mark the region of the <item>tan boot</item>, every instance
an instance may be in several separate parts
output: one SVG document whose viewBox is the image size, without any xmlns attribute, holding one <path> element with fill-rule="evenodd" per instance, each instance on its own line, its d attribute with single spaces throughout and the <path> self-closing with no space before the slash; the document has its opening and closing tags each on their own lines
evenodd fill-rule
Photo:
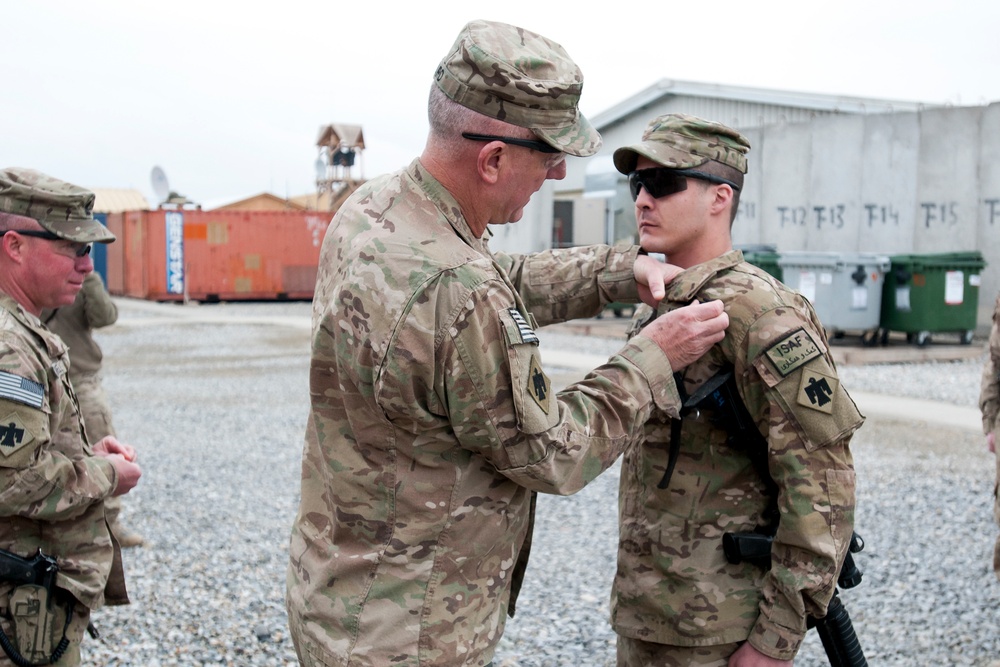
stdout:
<svg viewBox="0 0 1000 667">
<path fill-rule="evenodd" d="M 116 538 L 122 548 L 129 548 L 143 546 L 145 543 L 143 536 L 133 531 L 124 528 L 119 525 L 117 525 L 114 530 Z"/>
</svg>

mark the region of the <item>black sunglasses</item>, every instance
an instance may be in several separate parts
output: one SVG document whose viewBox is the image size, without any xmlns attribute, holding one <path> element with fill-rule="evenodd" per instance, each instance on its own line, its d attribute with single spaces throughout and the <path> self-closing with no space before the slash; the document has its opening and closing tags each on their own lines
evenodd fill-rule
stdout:
<svg viewBox="0 0 1000 667">
<path fill-rule="evenodd" d="M 637 199 L 640 188 L 644 188 L 654 198 L 660 198 L 680 192 L 687 188 L 687 179 L 692 178 L 718 184 L 727 184 L 736 191 L 740 191 L 740 186 L 730 180 L 699 171 L 688 169 L 674 169 L 663 167 L 657 167 L 633 171 L 629 176 L 629 188 L 633 201 Z"/>
<path fill-rule="evenodd" d="M 462 135 L 466 139 L 483 142 L 498 141 L 508 144 L 526 147 L 540 152 L 553 154 L 563 152 L 558 149 L 542 141 L 500 136 L 479 134 L 463 132 Z"/>
<path fill-rule="evenodd" d="M 49 231 L 39 230 L 5 230 L 2 235 L 12 232 L 25 236 L 39 238 L 52 241 L 57 241 L 66 240 Z M 73 252 L 78 259 L 86 256 L 91 252 L 92 246 L 90 242 L 82 245 Z"/>
</svg>

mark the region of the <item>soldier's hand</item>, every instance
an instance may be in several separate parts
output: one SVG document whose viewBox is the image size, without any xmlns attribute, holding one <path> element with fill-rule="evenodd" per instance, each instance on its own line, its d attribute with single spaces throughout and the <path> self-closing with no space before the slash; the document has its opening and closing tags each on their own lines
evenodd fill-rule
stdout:
<svg viewBox="0 0 1000 667">
<path fill-rule="evenodd" d="M 665 286 L 671 282 L 682 269 L 676 266 L 662 262 L 646 255 L 639 255 L 636 259 L 633 269 L 641 301 L 654 308 L 662 300 L 666 293 Z"/>
<path fill-rule="evenodd" d="M 697 303 L 671 311 L 660 316 L 642 330 L 639 335 L 651 338 L 664 352 L 670 361 L 672 370 L 679 371 L 703 356 L 711 346 L 723 339 L 729 322 L 721 301 Z"/>
<path fill-rule="evenodd" d="M 112 495 L 117 496 L 127 493 L 136 486 L 142 473 L 141 468 L 135 463 L 136 457 L 136 452 L 133 446 L 118 441 L 114 436 L 107 436 L 92 447 L 95 455 L 103 457 L 110 461 L 116 470 L 118 480 L 117 485 Z"/>
<path fill-rule="evenodd" d="M 107 436 L 93 446 L 93 451 L 98 455 L 119 454 L 127 460 L 133 463 L 136 459 L 136 452 L 133 446 L 120 442 L 113 436 Z"/>
<path fill-rule="evenodd" d="M 756 650 L 749 642 L 745 642 L 733 653 L 728 662 L 728 667 L 791 667 L 794 661 L 788 660 L 779 660 L 768 656 Z"/>
<path fill-rule="evenodd" d="M 136 486 L 142 474 L 140 466 L 132 461 L 127 460 L 120 454 L 108 454 L 104 457 L 113 464 L 117 473 L 117 485 L 112 495 L 117 496 L 122 495 L 127 493 Z"/>
</svg>

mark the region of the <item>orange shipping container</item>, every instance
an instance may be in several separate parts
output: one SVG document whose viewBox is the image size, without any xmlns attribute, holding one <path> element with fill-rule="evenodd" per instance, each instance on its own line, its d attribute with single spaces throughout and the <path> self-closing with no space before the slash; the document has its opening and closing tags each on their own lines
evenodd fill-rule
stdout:
<svg viewBox="0 0 1000 667">
<path fill-rule="evenodd" d="M 108 214 L 107 225 L 118 238 L 107 251 L 107 283 L 112 294 L 162 301 L 191 299 L 205 301 L 295 299 L 312 299 L 320 247 L 329 219 L 328 214 L 314 211 L 239 211 L 155 210 Z"/>
</svg>

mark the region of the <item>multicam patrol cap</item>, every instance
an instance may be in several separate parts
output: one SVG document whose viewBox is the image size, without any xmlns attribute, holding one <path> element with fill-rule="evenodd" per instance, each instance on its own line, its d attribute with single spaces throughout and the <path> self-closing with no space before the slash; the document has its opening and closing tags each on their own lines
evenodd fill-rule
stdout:
<svg viewBox="0 0 1000 667">
<path fill-rule="evenodd" d="M 620 173 L 629 174 L 634 170 L 640 155 L 666 167 L 680 169 L 691 169 L 712 160 L 725 164 L 747 174 L 747 153 L 750 148 L 749 142 L 742 134 L 722 124 L 683 114 L 666 114 L 653 119 L 644 131 L 641 143 L 617 149 L 613 156 L 615 166 Z"/>
<path fill-rule="evenodd" d="M 99 242 L 108 243 L 117 238 L 100 221 L 93 218 L 94 193 L 90 191 L 31 169 L 13 167 L 0 170 L 0 211 L 34 219 L 46 230 L 63 239 L 85 243 Z"/>
<path fill-rule="evenodd" d="M 466 24 L 435 72 L 435 82 L 449 98 L 470 109 L 505 122 L 532 130 L 541 140 L 566 153 L 577 156 L 590 156 L 598 151 L 602 142 L 600 135 L 577 109 L 584 83 L 581 70 L 560 45 L 536 33 L 508 24 L 478 20 Z"/>
</svg>

